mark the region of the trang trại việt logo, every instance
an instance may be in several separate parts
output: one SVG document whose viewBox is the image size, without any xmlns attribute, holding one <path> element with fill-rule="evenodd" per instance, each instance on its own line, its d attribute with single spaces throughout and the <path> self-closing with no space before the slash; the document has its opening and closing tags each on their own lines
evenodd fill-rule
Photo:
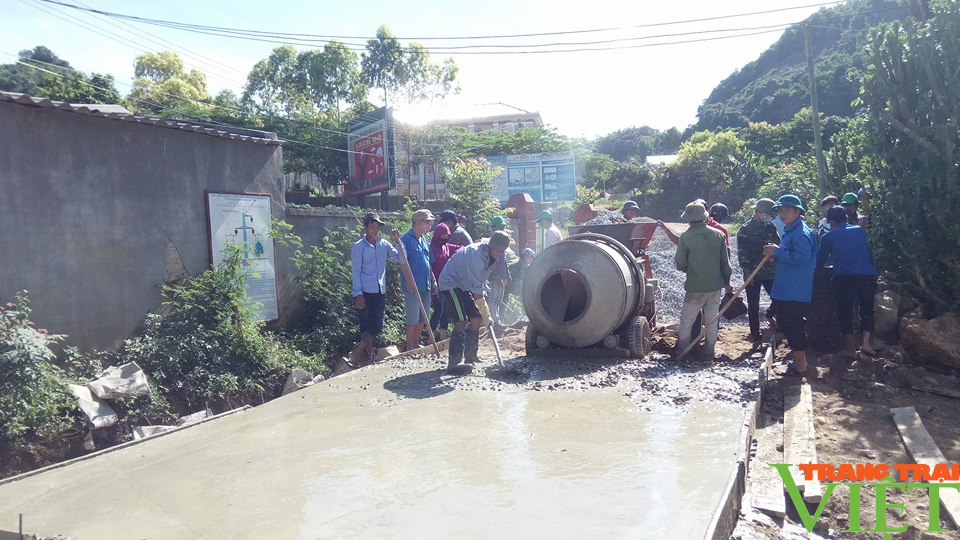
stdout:
<svg viewBox="0 0 960 540">
<path fill-rule="evenodd" d="M 815 513 L 811 517 L 790 471 L 791 464 L 771 464 L 779 473 L 786 489 L 807 531 L 812 531 L 835 488 L 843 485 L 850 489 L 849 528 L 843 532 L 870 532 L 885 533 L 883 539 L 893 538 L 890 533 L 907 531 L 907 526 L 896 528 L 887 525 L 887 508 L 899 509 L 905 516 L 906 511 L 903 503 L 887 503 L 888 490 L 898 489 L 907 492 L 917 489 L 928 489 L 928 528 L 923 532 L 947 532 L 940 528 L 940 489 L 956 489 L 960 494 L 960 464 L 937 464 L 932 467 L 924 464 L 897 464 L 892 467 L 903 478 L 913 478 L 912 482 L 897 482 L 890 474 L 891 467 L 885 464 L 842 464 L 836 467 L 829 464 L 801 464 L 797 466 L 807 480 L 819 480 L 827 486 Z M 864 487 L 872 487 L 876 490 L 875 529 L 863 529 L 861 522 L 860 493 Z"/>
</svg>

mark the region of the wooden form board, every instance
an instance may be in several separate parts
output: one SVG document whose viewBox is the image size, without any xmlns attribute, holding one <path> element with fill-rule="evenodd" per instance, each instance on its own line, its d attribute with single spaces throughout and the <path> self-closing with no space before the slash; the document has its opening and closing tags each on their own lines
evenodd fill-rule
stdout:
<svg viewBox="0 0 960 540">
<path fill-rule="evenodd" d="M 914 407 L 890 408 L 894 421 L 909 455 L 919 464 L 924 464 L 932 467 L 937 464 L 947 464 L 947 460 L 923 424 Z M 939 491 L 941 505 L 955 526 L 960 526 L 960 493 L 954 490 L 943 489 Z"/>
<path fill-rule="evenodd" d="M 819 480 L 806 480 L 798 468 L 798 464 L 818 463 L 815 440 L 815 434 L 812 409 L 812 390 L 808 383 L 804 382 L 797 386 L 787 386 L 784 391 L 784 454 L 785 462 L 793 464 L 791 472 L 798 489 L 802 494 L 805 502 L 819 503 L 822 497 L 822 490 Z"/>
<path fill-rule="evenodd" d="M 775 517 L 782 517 L 786 515 L 786 506 L 782 480 L 776 470 L 768 465 L 772 463 L 783 463 L 783 450 L 778 448 L 783 444 L 783 429 L 781 424 L 775 421 L 767 422 L 763 408 L 764 390 L 770 374 L 773 356 L 773 344 L 767 350 L 758 374 L 758 395 L 756 405 L 754 438 L 756 442 L 755 454 L 751 461 L 748 491 L 748 504 L 765 514 Z"/>
</svg>

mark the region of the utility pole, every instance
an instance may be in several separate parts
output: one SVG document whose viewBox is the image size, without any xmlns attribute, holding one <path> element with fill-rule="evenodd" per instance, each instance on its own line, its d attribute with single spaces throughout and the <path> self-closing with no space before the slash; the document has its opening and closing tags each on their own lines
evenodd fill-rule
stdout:
<svg viewBox="0 0 960 540">
<path fill-rule="evenodd" d="M 812 121 L 817 169 L 818 188 L 821 196 L 825 196 L 826 192 L 825 186 L 826 180 L 826 163 L 823 154 L 820 126 L 818 100 L 814 66 L 812 52 L 811 32 L 809 24 L 804 24 L 804 39 L 808 73 L 809 91 L 811 100 L 812 116 Z"/>
</svg>

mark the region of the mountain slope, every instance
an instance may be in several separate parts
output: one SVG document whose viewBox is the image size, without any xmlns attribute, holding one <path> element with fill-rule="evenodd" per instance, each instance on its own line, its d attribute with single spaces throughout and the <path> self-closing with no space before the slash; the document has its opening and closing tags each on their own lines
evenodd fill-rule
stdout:
<svg viewBox="0 0 960 540">
<path fill-rule="evenodd" d="M 799 110 L 810 106 L 803 25 L 795 25 L 784 32 L 780 39 L 757 59 L 730 75 L 714 89 L 698 110 L 699 121 L 688 129 L 688 133 L 707 129 L 718 130 L 745 126 L 749 122 L 763 121 L 774 124 L 790 120 Z M 804 21 L 811 26 L 812 53 L 814 57 L 820 113 L 825 115 L 852 116 L 854 112 L 851 103 L 859 93 L 859 80 L 849 72 L 864 70 L 867 62 L 865 50 L 867 30 L 879 24 L 908 17 L 909 11 L 904 2 L 893 0 L 853 0 L 834 8 L 822 9 Z"/>
</svg>

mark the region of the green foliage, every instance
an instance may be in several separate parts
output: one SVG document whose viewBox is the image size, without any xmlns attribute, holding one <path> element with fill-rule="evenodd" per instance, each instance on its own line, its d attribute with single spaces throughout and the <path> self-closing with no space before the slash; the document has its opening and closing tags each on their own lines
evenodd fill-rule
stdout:
<svg viewBox="0 0 960 540">
<path fill-rule="evenodd" d="M 0 65 L 0 89 L 7 91 L 25 93 L 35 97 L 44 97 L 54 100 L 72 103 L 88 103 L 115 104 L 120 102 L 121 98 L 115 87 L 115 81 L 111 75 L 93 74 L 89 76 L 72 68 L 69 62 L 63 60 L 45 46 L 38 46 L 31 50 L 20 51 L 19 56 L 20 63 Z"/>
<path fill-rule="evenodd" d="M 306 307 L 292 338 L 300 348 L 313 354 L 337 358 L 352 349 L 359 337 L 358 319 L 352 296 L 351 252 L 354 243 L 359 240 L 362 234 L 361 230 L 344 227 L 328 231 L 308 253 L 297 252 L 293 260 L 301 274 L 299 281 Z M 399 283 L 399 273 L 397 264 L 387 264 L 386 317 L 384 330 L 380 337 L 382 342 L 395 343 L 403 340 L 403 303 Z M 398 222 L 392 225 L 401 230 L 404 224 Z M 405 222 L 409 228 L 409 217 Z"/>
<path fill-rule="evenodd" d="M 873 32 L 869 50 L 871 65 L 863 81 L 862 103 L 867 109 L 866 121 L 856 125 L 865 133 L 848 135 L 847 140 L 864 145 L 859 155 L 873 153 L 876 158 L 860 163 L 859 177 L 868 181 L 868 187 L 877 195 L 870 208 L 874 213 L 874 229 L 871 235 L 880 267 L 897 273 L 915 293 L 930 302 L 939 311 L 960 309 L 960 222 L 956 218 L 956 210 L 960 205 L 960 86 L 955 69 L 960 63 L 960 7 L 956 2 L 930 0 L 929 4 L 910 2 L 918 21 L 912 24 L 894 23 L 882 26 Z"/>
<path fill-rule="evenodd" d="M 83 425 L 73 413 L 78 409 L 68 387 L 69 381 L 65 372 L 54 364 L 56 356 L 51 347 L 60 342 L 64 336 L 48 334 L 45 330 L 35 328 L 29 318 L 31 313 L 26 291 L 17 294 L 16 303 L 9 303 L 0 309 L 0 448 L 10 448 L 15 452 L 26 451 L 32 441 L 51 441 L 71 429 L 80 429 Z"/>
<path fill-rule="evenodd" d="M 458 93 L 460 88 L 455 84 L 458 69 L 453 59 L 447 59 L 439 65 L 431 62 L 429 51 L 422 45 L 413 42 L 406 47 L 402 46 L 386 25 L 381 25 L 376 32 L 376 38 L 367 41 L 366 50 L 361 57 L 361 76 L 366 83 L 383 91 L 383 105 L 393 105 L 396 100 L 408 104 L 444 97 L 451 92 Z"/>
<path fill-rule="evenodd" d="M 602 199 L 602 194 L 597 188 L 588 188 L 581 185 L 576 185 L 576 198 L 573 204 L 573 208 L 575 209 L 584 204 L 594 204 Z"/>
<path fill-rule="evenodd" d="M 187 118 L 200 116 L 205 118 L 209 113 L 209 107 L 201 102 L 209 99 L 206 83 L 206 76 L 198 70 L 186 71 L 182 60 L 174 51 L 164 51 L 160 53 L 144 53 L 135 59 L 134 73 L 136 78 L 128 98 L 130 107 L 135 113 L 165 117 L 174 117 Z"/>
<path fill-rule="evenodd" d="M 608 190 L 614 192 L 636 194 L 655 191 L 657 187 L 653 170 L 640 158 L 632 157 L 623 162 L 617 163 L 615 168 L 611 175 Z"/>
<path fill-rule="evenodd" d="M 466 216 L 468 222 L 472 224 L 475 237 L 489 236 L 491 231 L 490 224 L 490 218 L 501 214 L 499 202 L 496 198 L 490 195 L 494 186 L 492 180 L 500 174 L 500 168 L 491 169 L 485 158 L 478 159 L 456 160 L 443 173 L 451 206 L 455 211 Z"/>
<path fill-rule="evenodd" d="M 638 158 L 641 162 L 651 155 L 673 154 L 678 150 L 681 140 L 681 134 L 675 127 L 663 132 L 648 126 L 641 126 L 622 129 L 596 139 L 596 152 L 607 155 L 619 162 L 623 162 L 631 158 Z"/>
<path fill-rule="evenodd" d="M 578 179 L 577 183 L 592 188 L 598 189 L 601 193 L 606 191 L 608 183 L 614 170 L 616 169 L 617 163 L 610 157 L 604 154 L 596 153 L 583 148 L 578 148 L 575 153 L 576 163 L 576 168 Z"/>
<path fill-rule="evenodd" d="M 125 342 L 120 357 L 121 361 L 136 361 L 175 406 L 191 412 L 200 407 L 217 407 L 230 408 L 247 403 L 262 402 L 278 393 L 285 378 L 294 366 L 314 372 L 323 370 L 319 359 L 309 357 L 262 330 L 262 325 L 254 319 L 253 308 L 245 291 L 245 274 L 239 249 L 231 249 L 217 268 L 209 269 L 183 285 L 172 285 L 164 288 L 166 315 L 148 314 L 142 335 Z"/>
</svg>

